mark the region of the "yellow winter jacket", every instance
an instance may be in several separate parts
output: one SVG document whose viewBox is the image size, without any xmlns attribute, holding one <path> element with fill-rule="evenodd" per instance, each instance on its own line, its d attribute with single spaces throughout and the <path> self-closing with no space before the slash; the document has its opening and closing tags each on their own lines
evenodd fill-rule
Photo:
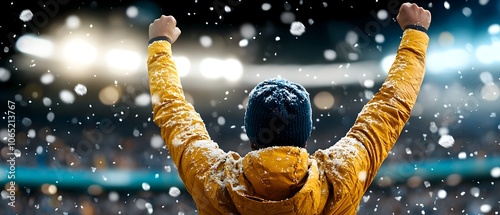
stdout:
<svg viewBox="0 0 500 215">
<path fill-rule="evenodd" d="M 193 106 L 185 101 L 181 84 L 172 56 L 170 43 L 166 41 L 154 41 L 148 48 L 148 67 L 150 90 L 152 97 L 154 121 L 161 129 L 161 134 L 188 192 L 192 195 L 200 214 L 216 215 L 221 214 L 308 214 L 355 214 L 362 197 L 374 178 L 382 163 L 397 140 L 405 124 L 408 120 L 420 89 L 424 74 L 426 52 L 429 41 L 427 34 L 408 28 L 404 33 L 394 62 L 386 79 L 378 93 L 363 107 L 354 124 L 345 137 L 329 148 L 317 151 L 311 155 L 303 148 L 293 147 L 272 147 L 250 152 L 244 158 L 235 152 L 226 152 L 220 149 L 216 143 L 211 140 L 202 119 Z"/>
</svg>

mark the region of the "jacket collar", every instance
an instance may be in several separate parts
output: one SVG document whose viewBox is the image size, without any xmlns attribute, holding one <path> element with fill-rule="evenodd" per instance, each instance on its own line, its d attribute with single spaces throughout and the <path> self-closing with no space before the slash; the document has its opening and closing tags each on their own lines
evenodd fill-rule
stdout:
<svg viewBox="0 0 500 215">
<path fill-rule="evenodd" d="M 250 195 L 265 200 L 281 200 L 292 197 L 304 184 L 307 178 L 308 164 L 308 153 L 304 148 L 292 147 L 270 147 L 255 151 L 249 152 L 245 157 L 243 161 L 243 172 L 254 192 Z"/>
<path fill-rule="evenodd" d="M 316 160 L 309 159 L 309 155 L 306 149 L 297 147 L 272 147 L 250 152 L 243 159 L 242 173 L 238 180 L 241 186 L 231 187 L 228 190 L 230 196 L 239 213 L 244 214 L 319 214 L 323 209 L 329 194 L 329 187 L 324 178 L 320 174 Z"/>
</svg>

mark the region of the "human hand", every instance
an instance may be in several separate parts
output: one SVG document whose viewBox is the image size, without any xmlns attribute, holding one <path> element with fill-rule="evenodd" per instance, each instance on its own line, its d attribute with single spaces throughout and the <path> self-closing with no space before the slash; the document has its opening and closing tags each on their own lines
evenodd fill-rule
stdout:
<svg viewBox="0 0 500 215">
<path fill-rule="evenodd" d="M 165 36 L 169 38 L 171 43 L 173 44 L 177 39 L 181 33 L 181 30 L 175 25 L 177 24 L 176 19 L 172 16 L 167 16 L 163 15 L 159 18 L 154 20 L 149 26 L 149 39 L 151 39 L 160 36 Z"/>
<path fill-rule="evenodd" d="M 404 30 L 406 26 L 411 25 L 416 25 L 421 26 L 428 30 L 429 27 L 431 22 L 431 13 L 427 10 L 426 10 L 421 7 L 420 7 L 414 3 L 410 3 L 406 2 L 408 3 L 403 3 L 400 8 L 399 12 L 396 18 L 397 21 L 403 30 Z"/>
</svg>

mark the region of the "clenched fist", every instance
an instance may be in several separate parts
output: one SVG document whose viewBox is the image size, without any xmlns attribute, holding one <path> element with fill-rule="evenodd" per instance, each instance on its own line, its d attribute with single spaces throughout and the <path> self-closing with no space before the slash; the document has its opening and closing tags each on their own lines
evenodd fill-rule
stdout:
<svg viewBox="0 0 500 215">
<path fill-rule="evenodd" d="M 165 36 L 169 38 L 171 43 L 174 43 L 177 39 L 181 33 L 181 31 L 177 26 L 176 28 L 177 23 L 175 18 L 172 16 L 167 16 L 163 15 L 159 18 L 154 20 L 149 26 L 149 37 L 150 41 L 153 38 L 160 36 Z"/>
<path fill-rule="evenodd" d="M 416 25 L 421 26 L 428 30 L 429 27 L 431 22 L 431 13 L 427 10 L 426 10 L 421 7 L 420 7 L 414 3 L 405 3 L 401 5 L 399 12 L 396 18 L 397 21 L 403 30 L 406 26 L 411 25 Z"/>
</svg>

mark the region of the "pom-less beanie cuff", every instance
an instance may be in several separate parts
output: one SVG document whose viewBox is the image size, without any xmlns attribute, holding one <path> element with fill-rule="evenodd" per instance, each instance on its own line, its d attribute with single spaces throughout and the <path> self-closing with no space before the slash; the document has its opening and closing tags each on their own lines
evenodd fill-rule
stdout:
<svg viewBox="0 0 500 215">
<path fill-rule="evenodd" d="M 306 142 L 311 133 L 312 127 L 312 119 L 311 106 L 308 92 L 300 85 L 282 78 L 272 78 L 264 81 L 258 84 L 250 93 L 247 108 L 245 115 L 245 128 L 250 141 L 254 148 L 263 148 L 271 146 L 294 146 L 305 147 Z"/>
</svg>

